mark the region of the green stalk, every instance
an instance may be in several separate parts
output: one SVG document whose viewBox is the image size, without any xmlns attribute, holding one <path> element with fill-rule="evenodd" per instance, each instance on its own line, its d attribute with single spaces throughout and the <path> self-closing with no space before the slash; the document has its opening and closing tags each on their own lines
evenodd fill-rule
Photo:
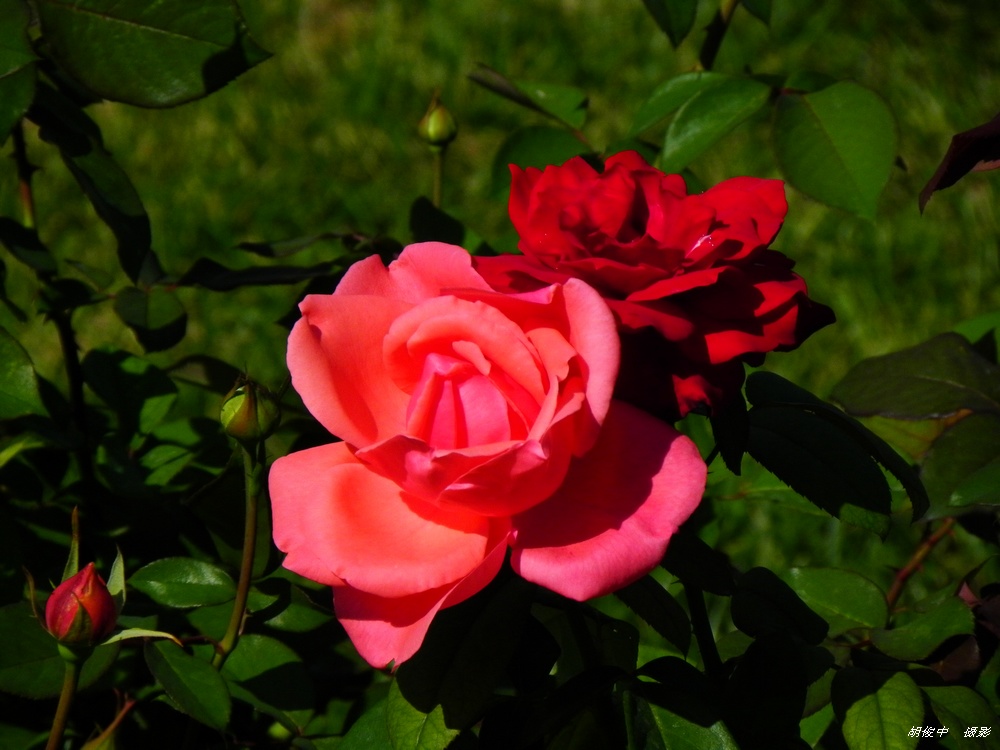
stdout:
<svg viewBox="0 0 1000 750">
<path fill-rule="evenodd" d="M 437 208 L 441 209 L 445 148 L 442 147 L 434 150 L 433 161 L 433 205 Z"/>
<path fill-rule="evenodd" d="M 45 750 L 56 750 L 61 745 L 62 739 L 67 723 L 70 711 L 77 689 L 79 677 L 79 657 L 69 649 L 60 644 L 59 649 L 64 660 L 65 668 L 63 683 L 56 712 Z"/>
<path fill-rule="evenodd" d="M 693 629 L 705 669 L 706 674 L 711 678 L 718 680 L 722 679 L 724 669 L 713 634 L 704 599 L 703 591 L 698 587 L 687 583 L 683 583 L 686 594 Z"/>
<path fill-rule="evenodd" d="M 255 554 L 258 508 L 263 486 L 265 461 L 264 450 L 264 441 L 261 440 L 248 446 L 242 446 L 245 476 L 245 525 L 240 573 L 232 612 L 226 632 L 217 647 L 211 664 L 217 669 L 221 667 L 227 657 L 236 646 L 242 626 L 251 582 Z"/>
</svg>

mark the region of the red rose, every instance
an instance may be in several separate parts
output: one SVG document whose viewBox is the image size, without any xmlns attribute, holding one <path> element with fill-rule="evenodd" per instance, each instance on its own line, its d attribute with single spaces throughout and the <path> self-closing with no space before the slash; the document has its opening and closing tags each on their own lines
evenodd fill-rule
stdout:
<svg viewBox="0 0 1000 750">
<path fill-rule="evenodd" d="M 289 339 L 288 362 L 295 387 L 309 410 L 340 441 L 278 458 L 270 472 L 275 540 L 289 569 L 333 587 L 335 612 L 363 657 L 376 666 L 405 661 L 417 650 L 435 613 L 478 592 L 496 575 L 510 546 L 514 570 L 530 580 L 578 600 L 607 593 L 644 574 L 659 562 L 671 535 L 696 507 L 704 488 L 706 468 L 693 443 L 662 422 L 611 397 L 618 369 L 618 338 L 612 314 L 596 292 L 578 279 L 519 294 L 496 293 L 472 268 L 471 257 L 460 248 L 433 242 L 408 247 L 387 269 L 376 256 L 353 265 L 333 294 L 307 296 Z"/>
<path fill-rule="evenodd" d="M 113 631 L 117 620 L 117 613 L 114 601 L 104 581 L 97 573 L 93 563 L 89 563 L 86 567 L 60 584 L 48 598 L 45 610 L 46 629 L 61 642 L 71 644 L 93 644 L 103 639 Z"/>
<path fill-rule="evenodd" d="M 524 255 L 476 258 L 476 269 L 498 290 L 523 291 L 577 277 L 598 289 L 616 315 L 622 332 L 623 360 L 617 395 L 673 421 L 695 408 L 716 409 L 738 392 L 743 380 L 743 363 L 760 364 L 766 352 L 793 349 L 812 333 L 835 319 L 829 307 L 808 300 L 805 282 L 791 271 L 792 261 L 768 248 L 782 225 L 787 206 L 781 181 L 743 177 L 726 180 L 700 195 L 688 195 L 682 176 L 665 174 L 647 164 L 636 152 L 625 152 L 609 157 L 601 174 L 580 157 L 543 169 L 512 167 L 512 187 L 509 209 Z"/>
</svg>

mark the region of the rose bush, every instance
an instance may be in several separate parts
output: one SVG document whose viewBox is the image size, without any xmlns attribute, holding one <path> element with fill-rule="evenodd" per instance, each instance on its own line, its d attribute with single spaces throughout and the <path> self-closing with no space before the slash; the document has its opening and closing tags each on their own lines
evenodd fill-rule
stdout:
<svg viewBox="0 0 1000 750">
<path fill-rule="evenodd" d="M 782 181 L 742 177 L 726 180 L 701 194 L 689 195 L 681 175 L 661 173 L 633 151 L 610 156 L 600 173 L 581 157 L 544 169 L 511 167 L 512 183 L 509 210 L 524 256 L 477 257 L 476 268 L 496 289 L 521 292 L 574 278 L 582 279 L 600 292 L 616 315 L 622 334 L 623 360 L 617 395 L 671 421 L 695 409 L 715 411 L 738 391 L 743 381 L 743 362 L 760 365 L 766 352 L 793 349 L 812 333 L 834 320 L 832 310 L 808 299 L 805 281 L 792 272 L 793 261 L 768 247 L 781 227 L 787 208 Z"/>
<path fill-rule="evenodd" d="M 377 667 L 409 658 L 419 646 L 435 613 L 478 592 L 496 575 L 510 547 L 512 568 L 526 579 L 578 600 L 608 593 L 649 571 L 661 559 L 671 535 L 697 506 L 705 486 L 706 468 L 694 444 L 667 424 L 612 398 L 620 358 L 615 320 L 598 293 L 575 278 L 520 294 L 497 293 L 472 267 L 471 257 L 461 248 L 434 242 L 409 246 L 387 269 L 376 256 L 353 265 L 332 295 L 307 295 L 288 342 L 288 363 L 295 388 L 319 423 L 343 441 L 295 452 L 274 462 L 270 475 L 275 540 L 290 570 L 333 587 L 335 612 L 362 656 Z"/>
</svg>

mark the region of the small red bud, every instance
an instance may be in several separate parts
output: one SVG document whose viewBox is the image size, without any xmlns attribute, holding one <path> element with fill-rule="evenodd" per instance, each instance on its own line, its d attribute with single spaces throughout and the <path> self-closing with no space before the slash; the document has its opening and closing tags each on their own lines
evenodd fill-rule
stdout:
<svg viewBox="0 0 1000 750">
<path fill-rule="evenodd" d="M 115 628 L 117 617 L 115 603 L 104 581 L 96 572 L 93 563 L 89 563 L 86 567 L 59 585 L 50 596 L 46 604 L 45 621 L 47 630 L 62 643 L 91 645 L 105 638 Z"/>
</svg>

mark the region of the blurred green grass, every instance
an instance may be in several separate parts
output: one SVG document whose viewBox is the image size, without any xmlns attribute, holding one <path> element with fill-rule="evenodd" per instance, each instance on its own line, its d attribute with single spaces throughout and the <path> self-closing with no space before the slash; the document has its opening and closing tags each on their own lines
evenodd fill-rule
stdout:
<svg viewBox="0 0 1000 750">
<path fill-rule="evenodd" d="M 637 109 L 658 83 L 694 65 L 703 32 L 698 31 L 675 52 L 637 0 L 536 0 L 531 3 L 363 0 L 243 1 L 249 26 L 275 57 L 203 101 L 171 110 L 145 111 L 108 103 L 93 108 L 108 145 L 132 177 L 152 218 L 155 248 L 169 271 L 179 274 L 200 256 L 235 266 L 254 262 L 235 247 L 240 241 L 285 239 L 330 230 L 353 230 L 408 239 L 407 216 L 411 200 L 430 191 L 430 158 L 414 131 L 436 88 L 460 122 L 460 136 L 448 153 L 444 206 L 488 240 L 510 231 L 503 185 L 491 185 L 491 162 L 505 136 L 520 125 L 541 123 L 541 118 L 473 85 L 465 76 L 481 61 L 517 79 L 576 85 L 590 94 L 590 117 L 583 131 L 598 150 L 623 138 Z M 770 356 L 766 366 L 823 395 L 859 359 L 914 344 L 971 316 L 999 308 L 997 175 L 973 175 L 934 197 L 921 217 L 915 199 L 955 133 L 986 121 L 1000 108 L 1000 46 L 991 42 L 1000 7 L 988 2 L 890 2 L 861 6 L 843 1 L 812 5 L 775 0 L 770 28 L 738 8 L 715 69 L 775 73 L 812 69 L 867 85 L 886 98 L 900 122 L 900 168 L 894 172 L 874 224 L 820 205 L 789 188 L 790 212 L 775 247 L 794 258 L 814 297 L 834 307 L 840 322 L 817 334 L 796 352 Z M 284 332 L 272 323 L 295 303 L 298 288 L 252 288 L 224 295 L 198 290 L 178 290 L 192 317 L 188 338 L 176 349 L 156 357 L 165 364 L 187 353 L 210 352 L 272 384 L 283 380 Z M 114 264 L 110 234 L 100 226 L 55 155 L 31 137 L 31 157 L 42 166 L 35 183 L 41 235 L 63 257 L 106 268 Z M 705 185 L 739 174 L 779 177 L 767 143 L 767 121 L 746 124 L 691 167 Z M 78 313 L 83 348 L 110 343 L 134 347 L 104 304 Z M 55 371 L 59 356 L 53 331 L 41 325 L 32 354 L 44 372 Z M 33 281 L 10 262 L 8 289 L 21 305 L 33 305 Z M 0 174 L 0 210 L 18 216 L 13 167 Z M 319 244 L 297 258 L 302 264 L 321 261 L 331 246 Z M 713 8 L 705 4 L 695 29 L 703 29 Z"/>
</svg>

